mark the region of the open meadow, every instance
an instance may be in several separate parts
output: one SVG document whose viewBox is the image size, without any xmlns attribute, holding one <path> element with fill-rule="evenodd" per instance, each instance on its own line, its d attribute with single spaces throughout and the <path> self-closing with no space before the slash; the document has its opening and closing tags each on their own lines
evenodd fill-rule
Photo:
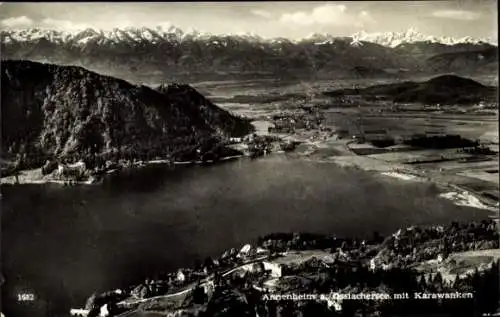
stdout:
<svg viewBox="0 0 500 317">
<path fill-rule="evenodd" d="M 350 99 L 340 103 L 323 94 L 326 90 L 361 87 L 390 82 L 390 80 L 352 80 L 341 82 L 309 82 L 293 83 L 277 82 L 261 83 L 253 82 L 240 86 L 234 85 L 218 89 L 205 83 L 205 87 L 220 106 L 234 113 L 261 122 L 258 134 L 270 134 L 297 141 L 301 143 L 291 155 L 322 162 L 334 162 L 341 165 L 382 172 L 399 171 L 419 175 L 422 179 L 443 185 L 454 192 L 466 191 L 475 195 L 483 203 L 495 206 L 498 202 L 498 110 L 490 106 L 487 112 L 480 106 L 462 106 L 432 107 L 422 104 L 398 104 L 380 101 L 370 102 L 360 99 Z M 442 147 L 438 146 L 415 146 L 404 141 L 413 138 L 444 138 L 448 136 L 457 136 L 465 142 L 475 142 L 487 151 L 479 153 L 464 150 L 471 145 L 465 143 Z M 484 84 L 496 84 L 495 78 L 474 78 Z"/>
</svg>

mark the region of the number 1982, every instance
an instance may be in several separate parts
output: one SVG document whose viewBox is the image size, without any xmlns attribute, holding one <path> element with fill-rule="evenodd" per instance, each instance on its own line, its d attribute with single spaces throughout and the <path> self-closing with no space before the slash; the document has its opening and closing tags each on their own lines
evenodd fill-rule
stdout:
<svg viewBox="0 0 500 317">
<path fill-rule="evenodd" d="M 35 298 L 34 294 L 30 293 L 21 293 L 17 295 L 18 302 L 19 301 L 34 301 L 35 299 Z"/>
</svg>

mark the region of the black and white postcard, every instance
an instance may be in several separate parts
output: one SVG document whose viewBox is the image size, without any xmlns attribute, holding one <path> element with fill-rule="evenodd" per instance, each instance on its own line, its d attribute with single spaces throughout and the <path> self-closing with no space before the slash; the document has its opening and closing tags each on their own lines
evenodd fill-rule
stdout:
<svg viewBox="0 0 500 317">
<path fill-rule="evenodd" d="M 156 317 L 165 316 L 349 317 L 500 316 L 499 237 L 498 19 L 497 0 L 462 1 L 360 1 L 150 2 L 0 3 L 1 70 L 1 317 Z"/>
</svg>

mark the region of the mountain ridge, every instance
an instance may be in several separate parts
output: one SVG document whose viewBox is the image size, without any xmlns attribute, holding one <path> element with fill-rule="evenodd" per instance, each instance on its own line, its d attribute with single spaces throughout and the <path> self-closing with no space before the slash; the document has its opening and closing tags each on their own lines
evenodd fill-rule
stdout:
<svg viewBox="0 0 500 317">
<path fill-rule="evenodd" d="M 70 42 L 84 44 L 94 38 L 101 37 L 101 40 L 109 40 L 113 41 L 126 39 L 138 41 L 143 40 L 152 41 L 157 40 L 174 39 L 179 41 L 189 39 L 195 39 L 224 38 L 231 37 L 237 39 L 261 43 L 282 41 L 286 38 L 278 37 L 267 38 L 251 33 L 225 34 L 219 34 L 190 30 L 186 31 L 174 26 L 164 27 L 158 26 L 156 27 L 134 27 L 114 28 L 110 30 L 104 30 L 96 28 L 89 28 L 70 31 L 66 31 L 42 28 L 34 28 L 3 30 L 2 32 L 7 42 L 12 41 L 30 41 L 41 38 L 46 38 L 53 41 L 62 42 Z M 336 39 L 345 39 L 345 38 L 378 44 L 383 46 L 394 47 L 405 43 L 426 42 L 443 44 L 447 45 L 466 44 L 489 44 L 497 46 L 497 41 L 490 38 L 476 38 L 469 36 L 458 38 L 447 36 L 434 36 L 426 35 L 417 31 L 416 29 L 411 28 L 402 32 L 382 32 L 370 33 L 365 31 L 357 32 L 349 36 L 334 36 L 328 33 L 315 33 L 294 39 L 285 39 L 293 43 L 299 43 L 304 41 L 317 40 L 316 44 L 325 44 Z"/>
<path fill-rule="evenodd" d="M 249 121 L 234 116 L 213 104 L 188 85 L 170 85 L 170 89 L 162 91 L 140 85 L 134 85 L 124 80 L 98 74 L 77 66 L 62 66 L 25 61 L 2 61 L 2 158 L 18 160 L 23 168 L 39 167 L 49 160 L 75 162 L 83 158 L 119 159 L 118 158 L 147 160 L 156 157 L 170 157 L 175 158 L 192 155 L 207 144 L 214 144 L 231 136 L 242 136 L 253 130 Z"/>
<path fill-rule="evenodd" d="M 370 86 L 362 89 L 343 89 L 324 92 L 325 96 L 335 97 L 339 97 L 347 95 L 360 95 L 366 97 L 378 98 L 382 97 L 396 103 L 421 103 L 429 105 L 452 105 L 456 104 L 465 105 L 473 105 L 482 102 L 496 103 L 497 87 L 486 86 L 471 79 L 448 74 L 432 78 L 426 81 L 420 82 L 406 81 L 398 83 L 387 84 Z"/>
<path fill-rule="evenodd" d="M 450 45 L 432 41 L 404 43 L 396 36 L 399 44 L 391 47 L 350 37 L 334 37 L 323 34 L 313 34 L 299 41 L 282 38 L 267 40 L 253 34 L 231 35 L 215 35 L 196 32 L 185 33 L 177 27 L 165 29 L 132 28 L 118 29 L 104 32 L 90 29 L 74 33 L 35 29 L 9 32 L 2 31 L 2 58 L 28 60 L 58 64 L 82 66 L 90 70 L 139 83 L 155 84 L 165 81 L 185 81 L 189 82 L 217 80 L 272 78 L 277 79 L 297 79 L 304 80 L 358 78 L 360 74 L 356 69 L 373 70 L 364 72 L 370 76 L 404 78 L 413 75 L 421 76 L 454 72 L 467 76 L 478 74 L 495 74 L 498 63 L 496 54 L 483 53 L 487 51 L 496 51 L 498 47 L 482 42 L 461 43 Z M 407 38 L 412 39 L 423 38 L 409 31 Z M 14 40 L 18 34 L 21 40 Z M 489 58 L 478 59 L 483 55 Z"/>
</svg>

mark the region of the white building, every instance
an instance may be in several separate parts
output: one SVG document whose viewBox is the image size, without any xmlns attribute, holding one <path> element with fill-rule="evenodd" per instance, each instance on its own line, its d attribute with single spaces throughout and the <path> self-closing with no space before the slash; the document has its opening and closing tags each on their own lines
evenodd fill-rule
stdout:
<svg viewBox="0 0 500 317">
<path fill-rule="evenodd" d="M 249 244 L 247 244 L 243 246 L 237 255 L 238 258 L 243 258 L 252 256 L 256 254 L 256 249 Z"/>
<path fill-rule="evenodd" d="M 393 264 L 387 264 L 383 262 L 380 258 L 376 257 L 375 257 L 370 260 L 369 266 L 372 271 L 380 268 L 383 270 L 388 270 L 392 268 L 393 266 Z"/>
<path fill-rule="evenodd" d="M 335 311 L 342 311 L 342 309 L 341 300 L 333 300 L 335 299 L 326 298 L 328 308 L 332 308 L 333 307 Z"/>
<path fill-rule="evenodd" d="M 105 317 L 109 316 L 109 314 L 108 305 L 106 304 L 104 305 L 100 308 L 100 311 L 99 316 L 101 317 Z"/>
<path fill-rule="evenodd" d="M 387 264 L 383 263 L 382 265 L 382 269 L 385 270 L 389 270 L 393 268 L 395 266 L 391 263 Z"/>
<path fill-rule="evenodd" d="M 211 294 L 215 290 L 215 286 L 213 280 L 211 280 L 203 284 L 204 292 L 207 294 Z"/>
<path fill-rule="evenodd" d="M 257 255 L 265 255 L 270 253 L 270 251 L 266 249 L 259 247 L 257 247 L 256 252 Z"/>
<path fill-rule="evenodd" d="M 81 173 L 85 171 L 86 169 L 86 165 L 83 161 L 79 161 L 79 162 L 72 164 L 64 165 L 66 164 L 59 164 L 58 167 L 58 174 L 61 175 L 66 172 L 73 171 L 77 171 Z"/>
<path fill-rule="evenodd" d="M 251 249 L 251 245 L 249 244 L 245 244 L 247 245 L 244 245 L 240 251 L 240 254 L 247 254 L 249 253 Z"/>
<path fill-rule="evenodd" d="M 397 239 L 395 240 L 398 240 L 400 238 L 402 230 L 400 229 L 395 233 L 394 232 L 393 237 Z"/>
<path fill-rule="evenodd" d="M 184 282 L 186 279 L 185 275 L 180 269 L 177 273 L 176 277 L 179 282 Z"/>
<path fill-rule="evenodd" d="M 72 316 L 81 317 L 85 317 L 89 314 L 89 310 L 85 309 L 71 309 L 70 311 L 70 315 Z M 4 317 L 3 313 L 2 316 L 3 317 Z"/>
<path fill-rule="evenodd" d="M 278 263 L 269 262 L 267 261 L 263 261 L 264 269 L 264 270 L 269 271 L 271 271 L 271 276 L 274 277 L 281 277 L 282 275 L 282 265 Z"/>
<path fill-rule="evenodd" d="M 72 169 L 79 169 L 84 170 L 86 168 L 86 164 L 82 161 L 79 161 L 73 164 L 69 164 L 68 167 Z"/>
</svg>

